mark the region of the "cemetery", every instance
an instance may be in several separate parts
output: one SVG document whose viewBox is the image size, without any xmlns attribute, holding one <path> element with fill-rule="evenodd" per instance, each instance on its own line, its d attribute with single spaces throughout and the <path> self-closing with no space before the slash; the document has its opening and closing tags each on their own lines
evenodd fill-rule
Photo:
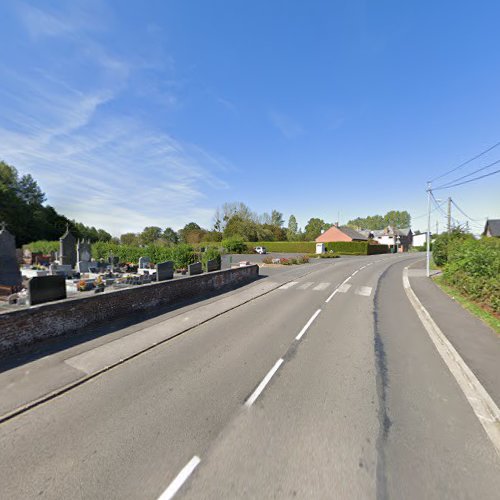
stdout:
<svg viewBox="0 0 500 500">
<path fill-rule="evenodd" d="M 28 306 L 66 298 L 81 294 L 109 292 L 115 290 L 200 274 L 205 271 L 201 261 L 190 264 L 187 269 L 175 269 L 173 260 L 154 264 L 148 256 L 140 257 L 137 265 L 120 263 L 118 257 L 110 254 L 107 260 L 102 259 L 98 261 L 92 260 L 92 249 L 90 241 L 77 240 L 68 228 L 59 240 L 59 251 L 52 255 L 33 254 L 28 250 L 24 250 L 19 267 L 19 253 L 16 249 L 14 238 L 3 225 L 0 234 L 0 304 L 14 306 Z M 207 261 L 206 272 L 212 272 L 221 270 L 220 259 Z"/>
<path fill-rule="evenodd" d="M 0 228 L 0 332 L 0 351 L 49 336 L 59 335 L 134 312 L 153 308 L 186 299 L 201 297 L 208 292 L 221 290 L 257 278 L 258 266 L 249 263 L 221 271 L 221 259 L 208 260 L 204 266 L 201 261 L 190 264 L 187 269 L 175 269 L 174 262 L 169 261 L 152 264 L 150 257 L 140 257 L 138 265 L 122 264 L 111 254 L 107 260 L 92 261 L 90 241 L 77 240 L 68 229 L 61 237 L 56 255 L 33 256 L 17 251 L 14 237 L 3 224 Z"/>
</svg>

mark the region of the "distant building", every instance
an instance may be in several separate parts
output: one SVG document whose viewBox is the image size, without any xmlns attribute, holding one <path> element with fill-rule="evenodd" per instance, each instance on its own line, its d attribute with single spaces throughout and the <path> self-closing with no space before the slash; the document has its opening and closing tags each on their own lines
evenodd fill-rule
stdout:
<svg viewBox="0 0 500 500">
<path fill-rule="evenodd" d="M 412 246 L 417 247 L 421 247 L 426 245 L 427 243 L 427 233 L 422 233 L 418 234 L 413 234 L 413 239 Z M 431 240 L 432 238 L 432 232 L 431 234 Z"/>
<path fill-rule="evenodd" d="M 411 246 L 415 245 L 413 240 L 414 236 L 410 228 L 402 228 L 400 229 L 389 226 L 382 230 L 361 230 L 359 232 L 375 242 L 386 245 L 392 248 L 397 247 L 397 252 L 407 252 Z"/>
<path fill-rule="evenodd" d="M 349 227 L 345 226 L 339 226 L 334 225 L 324 232 L 324 233 L 317 237 L 315 241 L 318 243 L 342 242 L 359 241 L 367 241 L 369 238 L 365 236 L 359 232 Z"/>
<path fill-rule="evenodd" d="M 491 220 L 487 220 L 484 231 L 483 231 L 482 235 L 488 237 L 500 237 L 500 219 L 489 219 Z"/>
</svg>

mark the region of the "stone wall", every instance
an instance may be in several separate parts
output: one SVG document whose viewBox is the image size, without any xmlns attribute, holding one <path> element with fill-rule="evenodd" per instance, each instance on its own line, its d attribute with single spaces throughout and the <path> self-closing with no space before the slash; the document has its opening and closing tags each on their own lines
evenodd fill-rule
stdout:
<svg viewBox="0 0 500 500">
<path fill-rule="evenodd" d="M 107 321 L 142 311 L 192 298 L 201 298 L 209 292 L 226 290 L 257 278 L 260 269 L 256 265 L 246 267 L 224 270 L 181 279 L 148 284 L 80 298 L 73 298 L 0 314 L 0 353 L 47 338 L 80 331 L 84 328 L 95 326 Z"/>
</svg>

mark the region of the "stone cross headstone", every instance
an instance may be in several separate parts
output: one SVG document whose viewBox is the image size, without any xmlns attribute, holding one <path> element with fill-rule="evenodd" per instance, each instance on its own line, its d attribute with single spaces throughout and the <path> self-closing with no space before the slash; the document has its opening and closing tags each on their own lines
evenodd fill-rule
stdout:
<svg viewBox="0 0 500 500">
<path fill-rule="evenodd" d="M 150 260 L 150 258 L 146 256 L 144 256 L 139 258 L 139 269 L 144 269 L 149 268 Z"/>
<path fill-rule="evenodd" d="M 28 282 L 28 290 L 30 305 L 34 305 L 52 301 L 64 299 L 67 297 L 66 292 L 66 284 L 64 276 L 46 276 L 42 277 L 33 277 Z"/>
<path fill-rule="evenodd" d="M 91 244 L 89 239 L 88 241 L 82 240 L 78 240 L 77 247 L 77 261 L 90 262 L 91 258 Z"/>
<path fill-rule="evenodd" d="M 0 286 L 19 287 L 22 285 L 22 276 L 17 262 L 15 240 L 14 236 L 8 231 L 7 231 L 5 223 L 1 223 L 0 228 Z"/>
<path fill-rule="evenodd" d="M 200 262 L 195 262 L 197 263 L 190 264 L 188 267 L 189 275 L 191 276 L 203 273 L 202 263 Z"/>
<path fill-rule="evenodd" d="M 170 261 L 167 261 L 162 263 L 158 263 L 156 266 L 156 279 L 157 281 L 161 281 L 169 279 L 172 279 L 174 275 L 174 262 Z"/>
<path fill-rule="evenodd" d="M 72 233 L 69 231 L 69 225 L 65 233 L 60 239 L 60 250 L 58 256 L 61 265 L 70 265 L 73 269 L 76 265 L 77 260 L 76 245 L 76 240 Z"/>
</svg>

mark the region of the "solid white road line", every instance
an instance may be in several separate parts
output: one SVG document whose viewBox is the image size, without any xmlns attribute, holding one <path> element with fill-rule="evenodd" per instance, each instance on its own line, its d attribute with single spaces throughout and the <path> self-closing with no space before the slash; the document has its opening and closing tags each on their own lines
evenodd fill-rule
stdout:
<svg viewBox="0 0 500 500">
<path fill-rule="evenodd" d="M 278 288 L 278 289 L 282 290 L 290 288 L 296 285 L 299 282 L 291 281 L 293 282 L 286 283 Z"/>
<path fill-rule="evenodd" d="M 266 375 L 264 378 L 249 398 L 245 403 L 245 406 L 250 407 L 255 401 L 261 393 L 284 361 L 281 357 Z"/>
<path fill-rule="evenodd" d="M 312 285 L 313 285 L 314 282 L 307 282 L 303 284 L 298 287 L 298 289 L 304 290 L 308 288 Z"/>
<path fill-rule="evenodd" d="M 429 313 L 420 301 L 412 289 L 408 276 L 408 266 L 403 269 L 403 285 L 406 293 L 419 318 L 436 348 L 460 387 L 499 455 L 500 455 L 500 410 L 494 401 L 435 322 Z"/>
<path fill-rule="evenodd" d="M 312 289 L 316 291 L 320 291 L 324 290 L 330 286 L 330 285 L 329 281 L 328 283 L 322 282 L 323 283 L 319 283 L 317 286 Z"/>
<path fill-rule="evenodd" d="M 340 293 L 345 293 L 351 288 L 351 284 L 346 283 L 339 286 L 338 291 Z"/>
<path fill-rule="evenodd" d="M 372 287 L 364 286 L 360 286 L 355 290 L 355 294 L 362 296 L 370 296 L 372 291 Z"/>
<path fill-rule="evenodd" d="M 198 456 L 194 456 L 188 463 L 179 473 L 159 498 L 158 500 L 168 500 L 172 499 L 200 462 L 200 458 Z"/>
<path fill-rule="evenodd" d="M 321 309 L 318 309 L 312 316 L 305 325 L 300 332 L 296 337 L 296 340 L 300 340 L 307 330 L 311 325 L 316 318 L 321 312 Z"/>
<path fill-rule="evenodd" d="M 351 277 L 355 276 L 359 271 L 360 270 L 358 270 L 354 271 L 351 275 Z"/>
</svg>

